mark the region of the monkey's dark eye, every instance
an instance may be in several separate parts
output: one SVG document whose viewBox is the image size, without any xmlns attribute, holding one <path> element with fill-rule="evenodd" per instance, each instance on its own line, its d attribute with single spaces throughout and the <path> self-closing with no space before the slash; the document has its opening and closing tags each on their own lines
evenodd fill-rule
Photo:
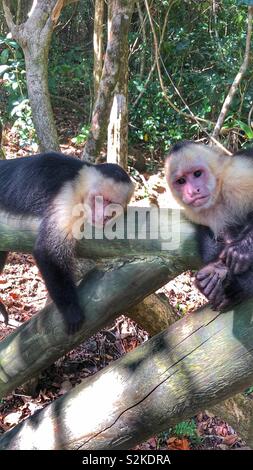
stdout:
<svg viewBox="0 0 253 470">
<path fill-rule="evenodd" d="M 176 179 L 176 183 L 182 185 L 186 182 L 185 178 L 182 177 L 177 180 Z"/>
<path fill-rule="evenodd" d="M 201 176 L 202 172 L 201 170 L 198 170 L 194 172 L 194 176 L 197 178 Z"/>
</svg>

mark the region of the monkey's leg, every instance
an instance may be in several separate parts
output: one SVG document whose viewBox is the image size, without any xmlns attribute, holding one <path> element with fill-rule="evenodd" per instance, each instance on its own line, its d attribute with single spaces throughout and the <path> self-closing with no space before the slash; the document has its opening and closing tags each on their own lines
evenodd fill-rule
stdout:
<svg viewBox="0 0 253 470">
<path fill-rule="evenodd" d="M 253 297 L 253 269 L 251 268 L 246 272 L 242 274 L 238 275 L 232 275 L 229 283 L 225 289 L 225 296 L 224 303 L 221 307 L 222 309 L 226 309 L 252 297 Z"/>
<path fill-rule="evenodd" d="M 34 256 L 44 280 L 50 296 L 62 315 L 66 325 L 68 334 L 73 334 L 78 331 L 84 319 L 84 314 L 79 302 L 77 291 L 72 274 L 72 267 L 71 248 L 66 240 L 56 243 L 51 234 L 47 232 L 47 228 L 45 225 L 41 227 L 34 251 Z"/>
<path fill-rule="evenodd" d="M 8 312 L 5 306 L 1 300 L 0 302 L 0 312 L 2 315 L 4 319 L 6 325 L 8 325 L 9 317 Z M 4 268 L 8 254 L 8 252 L 0 251 L 0 274 L 1 274 Z"/>
</svg>

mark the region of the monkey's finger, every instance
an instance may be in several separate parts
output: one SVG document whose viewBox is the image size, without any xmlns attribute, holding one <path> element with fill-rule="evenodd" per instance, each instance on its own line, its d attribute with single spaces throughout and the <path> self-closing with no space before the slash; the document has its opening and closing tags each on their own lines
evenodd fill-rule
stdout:
<svg viewBox="0 0 253 470">
<path fill-rule="evenodd" d="M 235 266 L 234 270 L 233 268 L 233 273 L 239 275 L 237 274 L 241 274 L 249 270 L 249 269 L 251 265 L 250 263 L 246 263 L 242 265 L 241 263 L 237 263 Z"/>
<path fill-rule="evenodd" d="M 207 285 L 209 284 L 213 276 L 214 275 L 211 275 L 207 276 L 201 280 L 197 280 L 197 283 L 196 281 L 197 286 L 200 286 L 201 290 L 205 290 Z"/>
<path fill-rule="evenodd" d="M 230 260 L 228 261 L 230 261 L 229 266 L 229 268 L 234 274 L 236 266 L 240 269 L 239 267 L 242 263 L 242 256 L 241 258 L 240 254 L 234 253 L 234 254 Z"/>
<path fill-rule="evenodd" d="M 196 276 L 195 276 L 197 280 L 201 281 L 205 279 L 210 277 L 210 275 L 212 275 L 214 270 L 212 269 L 214 268 L 205 268 L 201 269 L 201 270 L 197 272 Z"/>
<path fill-rule="evenodd" d="M 212 303 L 214 310 L 220 311 L 225 309 L 228 308 L 231 303 L 231 299 L 226 296 L 224 292 L 221 292 Z"/>
<path fill-rule="evenodd" d="M 77 333 L 80 328 L 81 324 L 76 323 L 72 323 L 72 324 L 67 325 L 67 331 L 68 335 L 72 335 L 76 333 Z"/>
<path fill-rule="evenodd" d="M 210 305 L 212 309 L 216 311 L 220 311 L 221 310 L 220 305 L 222 304 L 222 300 L 221 299 L 217 299 L 215 300 L 210 300 Z"/>
<path fill-rule="evenodd" d="M 216 284 L 213 288 L 208 295 L 208 299 L 214 302 L 219 301 L 216 299 L 219 299 L 224 296 L 224 292 L 220 279 L 218 279 Z"/>
<path fill-rule="evenodd" d="M 231 269 L 234 274 L 240 274 L 247 271 L 250 267 L 251 263 L 250 258 L 246 255 L 241 254 L 239 257 L 234 259 L 231 265 Z"/>
<path fill-rule="evenodd" d="M 232 308 L 233 303 L 234 302 L 232 302 L 228 299 L 227 298 L 223 300 L 217 307 L 219 311 L 223 311 L 228 310 L 231 306 Z"/>
<path fill-rule="evenodd" d="M 220 282 L 219 283 L 219 278 L 218 274 L 216 274 L 210 278 L 208 283 L 206 285 L 204 289 L 204 295 L 205 295 L 209 298 L 213 293 L 215 289 L 218 285 Z"/>
<path fill-rule="evenodd" d="M 227 267 L 230 268 L 231 268 L 231 264 L 232 264 L 234 259 L 237 259 L 238 254 L 237 253 L 235 249 L 231 247 L 227 250 L 227 254 L 225 262 Z"/>
<path fill-rule="evenodd" d="M 225 262 L 227 257 L 227 251 L 228 247 L 225 247 L 222 251 L 219 256 L 219 260 L 220 259 Z"/>
<path fill-rule="evenodd" d="M 76 317 L 78 318 L 73 318 L 66 323 L 66 328 L 68 335 L 72 335 L 78 332 L 79 331 L 84 320 L 84 317 Z"/>
<path fill-rule="evenodd" d="M 224 302 L 216 303 L 213 305 L 213 309 L 216 311 L 220 311 L 224 309 L 225 308 L 227 303 L 225 302 L 227 301 L 222 301 Z"/>
</svg>

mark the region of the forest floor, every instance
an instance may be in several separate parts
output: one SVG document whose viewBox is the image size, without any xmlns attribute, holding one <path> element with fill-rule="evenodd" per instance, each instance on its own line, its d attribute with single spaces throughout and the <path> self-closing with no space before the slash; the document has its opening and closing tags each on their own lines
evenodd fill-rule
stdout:
<svg viewBox="0 0 253 470">
<path fill-rule="evenodd" d="M 28 388 L 20 387 L 0 401 L 0 434 L 5 432 L 17 424 L 71 389 L 87 377 L 95 373 L 148 339 L 148 334 L 125 314 L 121 316 L 112 324 L 67 354 L 42 373 L 37 382 Z M 47 293 L 44 283 L 31 255 L 10 253 L 7 264 L 0 278 L 0 288 L 1 298 L 10 313 L 9 325 L 5 326 L 0 315 L 0 340 L 6 336 L 44 306 L 47 299 Z M 224 450 L 234 448 L 243 448 L 245 444 L 231 427 L 221 419 L 204 410 L 191 419 L 179 424 L 163 433 L 153 437 L 135 448 L 148 450 L 163 449 L 187 450 L 194 449 L 217 449 Z M 162 164 L 159 159 L 154 162 L 148 155 L 144 162 L 132 157 L 132 165 L 130 169 L 137 183 L 135 198 L 135 204 L 145 206 L 156 203 L 159 207 L 168 207 L 170 197 L 165 186 Z M 180 318 L 184 315 L 193 314 L 192 312 L 205 303 L 205 299 L 199 293 L 193 284 L 194 272 L 187 272 L 165 285 L 159 292 L 175 310 Z M 19 149 L 14 137 L 9 134 L 5 148 L 7 158 L 26 155 L 31 149 Z M 60 147 L 63 152 L 79 156 L 81 151 L 69 141 Z"/>
</svg>

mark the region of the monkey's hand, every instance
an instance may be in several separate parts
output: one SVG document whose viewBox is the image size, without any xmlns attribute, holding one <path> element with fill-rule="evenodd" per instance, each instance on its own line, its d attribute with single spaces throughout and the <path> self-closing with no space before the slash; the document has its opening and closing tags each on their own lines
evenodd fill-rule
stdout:
<svg viewBox="0 0 253 470">
<path fill-rule="evenodd" d="M 200 291 L 210 301 L 211 307 L 215 310 L 219 310 L 226 307 L 227 303 L 227 297 L 225 293 L 226 282 L 228 274 L 228 267 L 221 261 L 210 263 L 199 271 L 196 275 L 195 283 L 197 287 Z"/>
<path fill-rule="evenodd" d="M 224 248 L 219 257 L 226 265 L 233 274 L 240 274 L 249 270 L 250 266 L 253 265 L 253 250 L 252 248 L 253 244 L 253 240 L 252 236 L 248 236 L 238 241 L 230 243 Z"/>
<path fill-rule="evenodd" d="M 70 335 L 75 334 L 80 328 L 84 320 L 84 315 L 82 310 L 76 306 L 70 306 L 64 310 L 63 314 L 67 332 Z"/>
</svg>

